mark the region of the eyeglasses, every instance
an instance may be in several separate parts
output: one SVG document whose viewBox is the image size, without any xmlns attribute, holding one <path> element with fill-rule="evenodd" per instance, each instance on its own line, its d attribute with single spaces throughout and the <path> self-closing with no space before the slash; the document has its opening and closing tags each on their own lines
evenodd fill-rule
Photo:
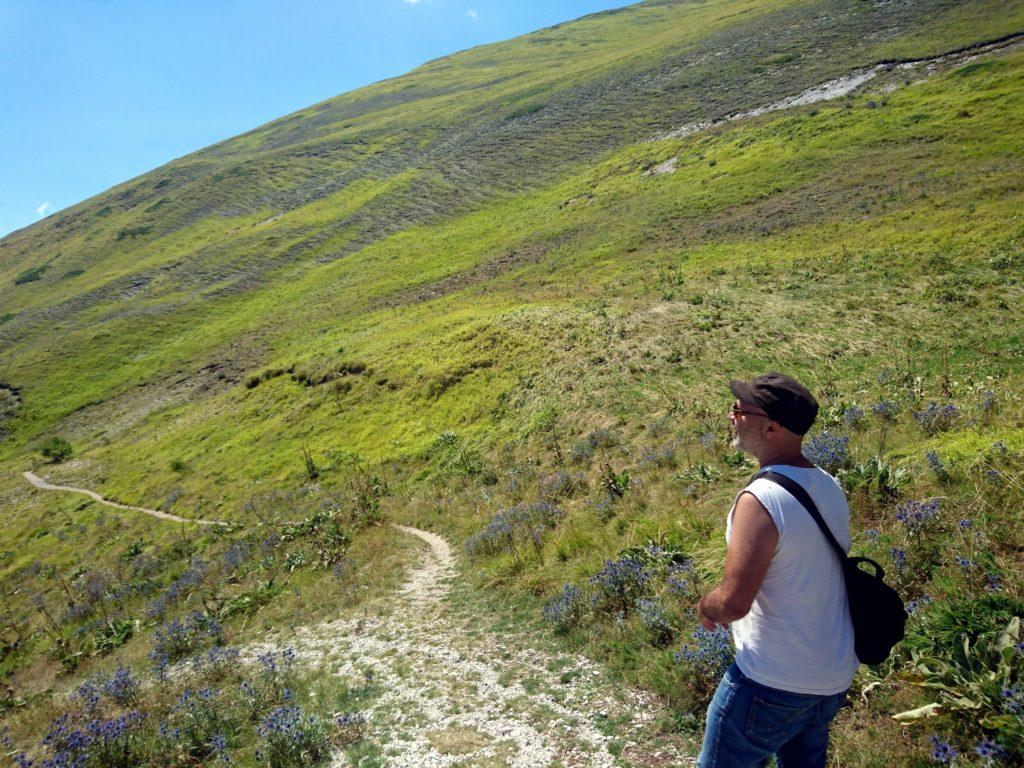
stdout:
<svg viewBox="0 0 1024 768">
<path fill-rule="evenodd" d="M 734 418 L 738 418 L 740 415 L 763 416 L 768 417 L 768 413 L 745 410 L 738 406 L 733 404 L 731 408 L 731 414 Z"/>
</svg>

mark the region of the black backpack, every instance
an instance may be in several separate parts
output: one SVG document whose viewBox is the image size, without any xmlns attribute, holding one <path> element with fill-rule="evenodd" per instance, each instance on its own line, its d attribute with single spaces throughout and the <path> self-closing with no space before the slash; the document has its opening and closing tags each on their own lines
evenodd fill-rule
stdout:
<svg viewBox="0 0 1024 768">
<path fill-rule="evenodd" d="M 902 601 L 895 589 L 884 583 L 884 571 L 878 563 L 868 558 L 847 556 L 822 518 L 811 497 L 801 485 L 785 475 L 768 470 L 757 474 L 755 478 L 764 478 L 781 486 L 806 508 L 839 557 L 843 571 L 855 641 L 855 652 L 860 662 L 869 665 L 882 663 L 889 655 L 892 648 L 904 638 L 907 614 Z M 874 573 L 862 570 L 859 566 L 863 562 L 873 567 Z"/>
</svg>

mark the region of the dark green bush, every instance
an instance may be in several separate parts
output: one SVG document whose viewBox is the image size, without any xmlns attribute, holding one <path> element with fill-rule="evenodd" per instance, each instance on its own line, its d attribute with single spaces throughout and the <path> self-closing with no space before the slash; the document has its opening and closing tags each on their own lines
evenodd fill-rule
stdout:
<svg viewBox="0 0 1024 768">
<path fill-rule="evenodd" d="M 55 436 L 51 438 L 41 446 L 40 453 L 52 463 L 59 463 L 69 458 L 73 452 L 72 446 L 62 437 Z"/>
</svg>

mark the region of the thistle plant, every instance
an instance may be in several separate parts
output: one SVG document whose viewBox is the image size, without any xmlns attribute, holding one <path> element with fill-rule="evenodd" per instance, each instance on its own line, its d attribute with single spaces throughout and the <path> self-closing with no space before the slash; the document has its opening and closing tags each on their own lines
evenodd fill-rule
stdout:
<svg viewBox="0 0 1024 768">
<path fill-rule="evenodd" d="M 563 633 L 570 631 L 581 624 L 586 610 L 586 602 L 582 590 L 574 585 L 566 583 L 559 594 L 548 601 L 543 608 L 543 615 L 544 619 L 554 625 L 556 632 Z"/>
</svg>

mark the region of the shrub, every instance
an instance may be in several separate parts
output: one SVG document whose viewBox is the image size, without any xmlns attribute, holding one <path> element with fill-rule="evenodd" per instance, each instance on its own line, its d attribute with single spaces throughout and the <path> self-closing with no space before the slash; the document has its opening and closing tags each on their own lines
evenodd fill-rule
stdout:
<svg viewBox="0 0 1024 768">
<path fill-rule="evenodd" d="M 165 625 L 157 627 L 154 631 L 154 646 L 149 655 L 154 665 L 154 669 L 158 676 L 163 676 L 170 664 L 190 654 L 209 641 L 219 645 L 222 641 L 222 626 L 214 619 L 195 610 L 185 621 L 175 619 Z"/>
<path fill-rule="evenodd" d="M 41 279 L 43 275 L 50 266 L 45 264 L 37 267 L 27 269 L 18 274 L 14 279 L 14 285 L 21 285 L 36 281 Z"/>
<path fill-rule="evenodd" d="M 843 422 L 846 427 L 855 430 L 862 430 L 866 424 L 867 420 L 865 411 L 859 405 L 853 404 L 847 407 L 843 414 Z"/>
<path fill-rule="evenodd" d="M 698 674 L 717 683 L 719 679 L 731 662 L 734 654 L 731 642 L 731 635 L 727 627 L 718 627 L 712 631 L 699 626 L 691 635 L 689 642 L 682 645 L 675 656 L 677 662 L 686 662 Z"/>
<path fill-rule="evenodd" d="M 63 438 L 58 436 L 52 437 L 41 446 L 40 451 L 43 457 L 54 463 L 60 463 L 70 458 L 73 452 L 72 446 Z"/>
</svg>

